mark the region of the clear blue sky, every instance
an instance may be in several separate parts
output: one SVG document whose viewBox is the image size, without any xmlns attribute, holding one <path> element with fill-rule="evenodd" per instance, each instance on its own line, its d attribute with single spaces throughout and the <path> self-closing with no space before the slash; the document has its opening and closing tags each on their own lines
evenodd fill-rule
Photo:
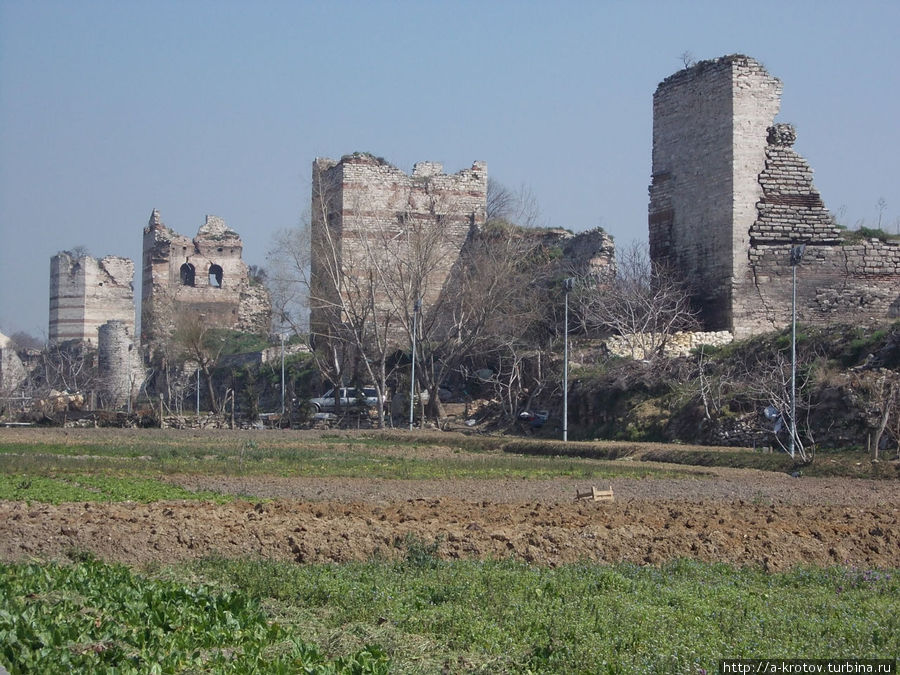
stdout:
<svg viewBox="0 0 900 675">
<path fill-rule="evenodd" d="M 698 60 L 734 53 L 753 55 L 785 83 L 780 120 L 797 125 L 797 149 L 809 160 L 826 203 L 847 225 L 878 220 L 877 200 L 886 200 L 882 221 L 893 229 L 900 217 L 900 1 L 735 2 L 361 2 L 121 2 L 0 0 L 0 331 L 47 334 L 49 258 L 59 250 L 83 244 L 95 255 L 123 255 L 136 260 L 135 295 L 140 295 L 141 231 L 154 207 L 174 230 L 193 236 L 207 214 L 217 214 L 244 237 L 246 262 L 264 264 L 273 231 L 295 225 L 308 202 L 312 159 L 369 150 L 408 171 L 417 160 L 441 161 L 449 172 L 486 160 L 491 175 L 509 186 L 529 185 L 537 197 L 548 224 L 578 230 L 602 224 L 621 243 L 646 238 L 653 92 L 660 81 L 682 67 L 681 54 L 688 51 Z"/>
</svg>

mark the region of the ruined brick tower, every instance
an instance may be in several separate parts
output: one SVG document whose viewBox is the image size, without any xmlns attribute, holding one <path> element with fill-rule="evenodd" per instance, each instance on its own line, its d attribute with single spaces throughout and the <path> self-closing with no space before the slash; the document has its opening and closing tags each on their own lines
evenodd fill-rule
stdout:
<svg viewBox="0 0 900 675">
<path fill-rule="evenodd" d="M 143 232 L 142 337 L 145 344 L 170 332 L 178 320 L 199 321 L 210 326 L 250 332 L 268 332 L 270 309 L 268 293 L 263 285 L 251 279 L 247 265 L 241 260 L 243 244 L 238 234 L 227 226 L 223 220 L 209 215 L 193 239 L 176 233 L 163 224 L 158 211 L 154 210 Z"/>
<path fill-rule="evenodd" d="M 734 330 L 732 310 L 736 280 L 745 277 L 748 265 L 749 230 L 756 217 L 756 205 L 763 193 L 757 177 L 764 168 L 766 131 L 779 111 L 782 83 L 750 57 L 730 56 L 703 62 L 670 76 L 659 85 L 653 97 L 654 116 L 649 218 L 651 259 L 665 261 L 691 282 L 695 290 L 695 301 L 707 330 Z"/>
<path fill-rule="evenodd" d="M 100 378 L 100 388 L 103 402 L 107 407 L 118 408 L 122 406 L 129 400 L 137 396 L 145 377 L 141 359 L 133 337 L 125 323 L 117 320 L 111 320 L 99 327 L 98 352 L 98 370 Z"/>
<path fill-rule="evenodd" d="M 354 153 L 336 161 L 319 157 L 313 164 L 311 239 L 311 269 L 310 326 L 313 333 L 321 333 L 341 323 L 339 294 L 365 285 L 365 277 L 378 268 L 395 266 L 397 258 L 410 256 L 407 243 L 411 232 L 418 233 L 420 245 L 437 246 L 441 255 L 429 257 L 440 260 L 430 268 L 420 293 L 426 306 L 437 300 L 472 229 L 484 225 L 486 212 L 487 170 L 485 162 L 474 162 L 472 167 L 451 175 L 445 174 L 441 163 L 417 162 L 410 176 L 381 159 L 365 153 Z M 375 302 L 385 306 L 388 299 L 379 297 Z"/>
<path fill-rule="evenodd" d="M 113 256 L 97 259 L 87 255 L 76 256 L 67 252 L 61 252 L 50 259 L 49 341 L 54 344 L 75 340 L 97 345 L 99 327 L 109 320 L 121 320 L 134 335 L 135 317 L 133 283 L 134 263 L 129 259 Z"/>
<path fill-rule="evenodd" d="M 791 125 L 773 123 L 780 106 L 782 83 L 754 59 L 738 54 L 699 63 L 671 76 L 658 85 L 653 101 L 654 123 L 649 215 L 650 253 L 654 261 L 668 264 L 691 284 L 694 303 L 707 330 L 731 330 L 738 338 L 787 325 L 790 315 L 791 279 L 790 250 L 795 243 L 808 245 L 798 272 L 798 313 L 801 321 L 815 323 L 878 321 L 900 315 L 900 243 L 875 240 L 852 244 L 835 222 L 812 183 L 812 169 L 792 148 L 796 135 Z"/>
</svg>

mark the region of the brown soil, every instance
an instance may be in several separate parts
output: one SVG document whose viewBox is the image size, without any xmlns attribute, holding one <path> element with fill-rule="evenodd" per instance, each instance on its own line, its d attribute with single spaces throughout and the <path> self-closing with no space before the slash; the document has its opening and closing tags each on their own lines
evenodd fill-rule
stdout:
<svg viewBox="0 0 900 675">
<path fill-rule="evenodd" d="M 440 540 L 438 555 L 444 558 L 514 558 L 553 565 L 577 561 L 658 563 L 682 557 L 782 569 L 799 564 L 849 564 L 863 567 L 900 568 L 900 483 L 893 481 L 799 478 L 748 470 L 713 469 L 716 478 L 614 479 L 615 503 L 572 502 L 576 487 L 590 487 L 580 480 L 481 480 L 417 481 L 352 479 L 176 477 L 172 481 L 193 488 L 273 498 L 261 503 L 238 501 L 224 505 L 201 502 L 181 502 L 50 505 L 0 501 L 0 560 L 64 557 L 74 551 L 89 551 L 103 558 L 135 564 L 164 563 L 213 555 L 246 556 L 302 562 L 365 560 L 372 557 L 397 558 L 406 554 L 404 539 L 409 533 L 425 543 Z"/>
</svg>

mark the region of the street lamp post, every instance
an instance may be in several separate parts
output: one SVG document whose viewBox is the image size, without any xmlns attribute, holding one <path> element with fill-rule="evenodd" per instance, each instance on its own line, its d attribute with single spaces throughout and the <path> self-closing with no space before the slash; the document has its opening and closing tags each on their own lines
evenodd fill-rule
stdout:
<svg viewBox="0 0 900 675">
<path fill-rule="evenodd" d="M 791 347 L 792 351 L 791 358 L 791 407 L 790 442 L 789 447 L 791 459 L 795 458 L 796 420 L 796 298 L 797 278 L 796 274 L 797 266 L 801 263 L 806 244 L 792 246 L 790 253 L 790 263 L 792 270 L 792 324 Z"/>
<path fill-rule="evenodd" d="M 285 339 L 283 331 L 280 335 L 281 339 L 281 415 L 283 416 L 285 412 Z"/>
<path fill-rule="evenodd" d="M 564 323 L 564 368 L 563 391 L 563 441 L 567 443 L 568 419 L 567 403 L 568 397 L 568 300 L 568 295 L 574 286 L 575 279 L 570 277 L 564 281 L 564 294 L 565 300 Z"/>
<path fill-rule="evenodd" d="M 417 298 L 414 304 L 413 320 L 412 343 L 411 358 L 412 362 L 410 388 L 409 428 L 410 432 L 413 430 L 414 416 L 414 401 L 415 379 L 416 349 L 417 323 L 417 315 L 421 308 L 421 299 Z"/>
<path fill-rule="evenodd" d="M 196 371 L 196 414 L 199 419 L 200 405 L 200 368 L 198 367 Z"/>
</svg>

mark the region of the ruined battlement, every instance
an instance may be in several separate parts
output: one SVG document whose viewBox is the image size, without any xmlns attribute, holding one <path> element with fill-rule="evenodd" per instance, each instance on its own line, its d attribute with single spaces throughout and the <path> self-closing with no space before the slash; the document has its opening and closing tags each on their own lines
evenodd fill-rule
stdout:
<svg viewBox="0 0 900 675">
<path fill-rule="evenodd" d="M 268 331 L 270 311 L 268 293 L 262 285 L 251 283 L 248 266 L 242 260 L 243 243 L 239 235 L 217 216 L 208 216 L 193 238 L 176 233 L 162 222 L 158 211 L 154 210 L 143 232 L 142 334 L 149 339 L 171 332 L 177 317 L 191 317 L 212 326 L 251 332 Z"/>
<path fill-rule="evenodd" d="M 381 266 L 386 268 L 394 263 L 403 239 L 415 231 L 415 236 L 428 239 L 441 248 L 440 263 L 429 270 L 422 292 L 426 305 L 436 301 L 471 231 L 481 227 L 486 220 L 487 168 L 485 162 L 474 162 L 471 167 L 452 174 L 444 174 L 442 164 L 435 162 L 419 162 L 410 175 L 381 159 L 367 153 L 355 153 L 336 160 L 319 157 L 313 162 L 311 240 L 311 272 L 312 278 L 310 326 L 314 333 L 339 322 L 333 311 L 340 305 L 336 278 L 343 277 L 347 287 L 363 287 L 368 272 Z M 386 299 L 376 297 L 376 302 L 385 303 Z"/>
<path fill-rule="evenodd" d="M 50 265 L 49 340 L 51 344 L 75 340 L 97 345 L 99 327 L 109 319 L 121 320 L 133 333 L 135 325 L 134 294 L 133 289 L 134 262 L 129 259 L 110 255 L 100 259 L 85 255 L 78 256 L 65 252 L 61 252 L 51 258 Z"/>
</svg>

